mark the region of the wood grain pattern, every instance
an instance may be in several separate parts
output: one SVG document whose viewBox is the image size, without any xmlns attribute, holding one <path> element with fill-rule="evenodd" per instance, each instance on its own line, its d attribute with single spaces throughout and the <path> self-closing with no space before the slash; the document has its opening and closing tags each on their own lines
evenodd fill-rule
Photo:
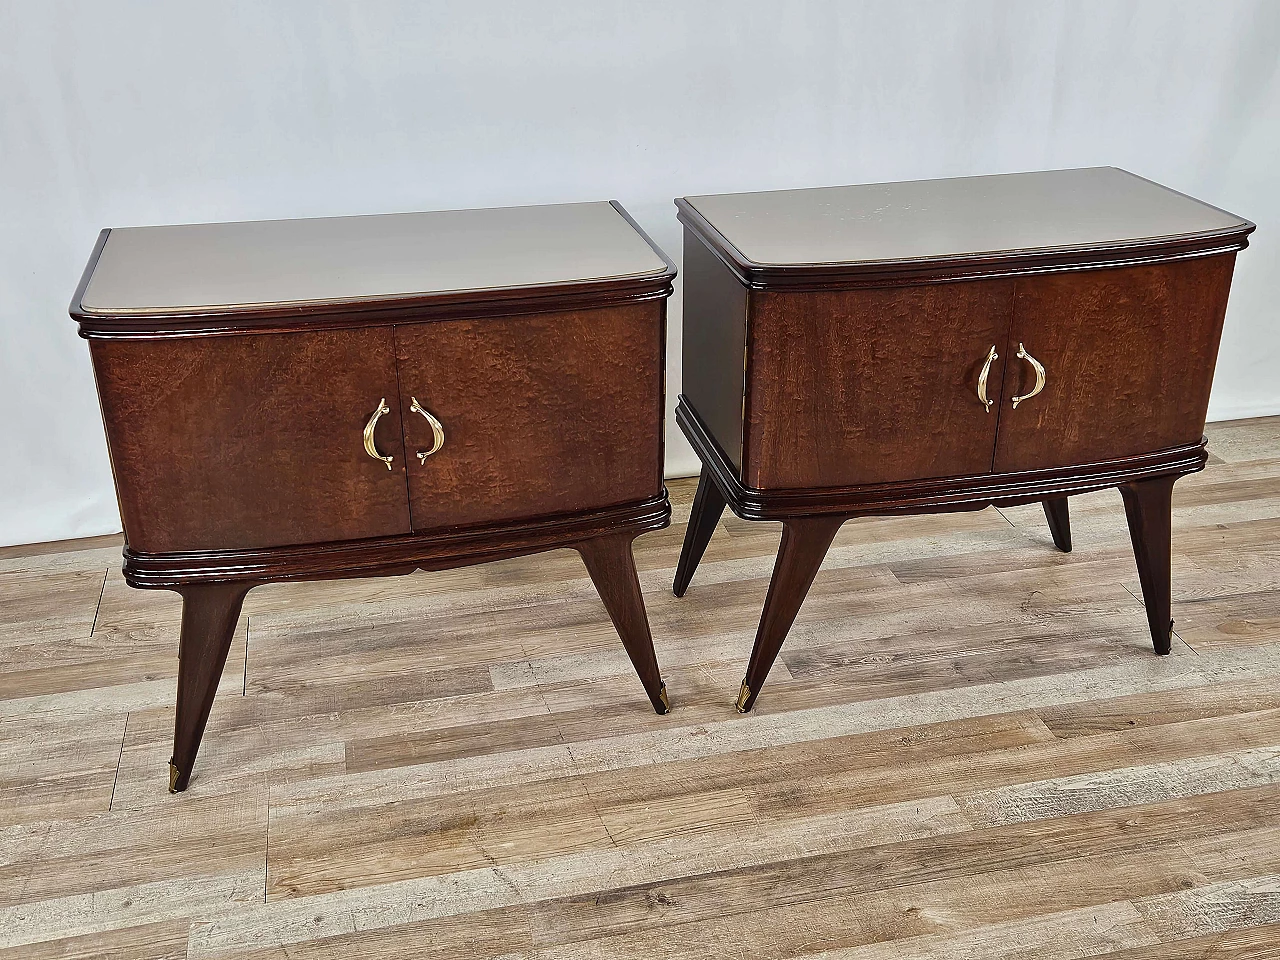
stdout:
<svg viewBox="0 0 1280 960">
<path fill-rule="evenodd" d="M 133 550 L 151 552 L 252 548 L 410 533 L 392 329 L 388 326 L 353 330 L 169 340 L 93 340 L 91 347 L 124 525 Z M 365 453 L 361 433 L 383 397 L 391 409 L 379 422 L 374 436 L 380 452 L 394 458 L 391 470 Z"/>
<path fill-rule="evenodd" d="M 743 479 L 747 486 L 765 490 L 847 486 L 989 473 L 999 411 L 986 412 L 976 393 L 979 376 L 992 345 L 1002 350 L 1009 330 L 1013 280 L 995 279 L 977 283 L 806 293 L 753 291 L 750 297 L 751 349 L 748 360 Z M 992 365 L 987 397 L 997 398 L 1009 359 L 1005 353 Z"/>
<path fill-rule="evenodd" d="M 582 511 L 649 499 L 661 493 L 663 326 L 665 300 L 616 307 L 518 317 L 397 325 L 395 332 L 412 519 L 415 531 Z M 422 462 L 414 454 L 432 449 L 432 431 L 425 418 L 409 411 L 413 397 L 442 422 L 446 437 L 443 448 Z"/>
<path fill-rule="evenodd" d="M 395 957 L 794 958 L 1276 959 L 1280 933 L 1280 418 L 1209 426 L 1210 465 L 1173 488 L 1173 655 L 1152 657 L 1122 499 L 1113 489 L 1071 498 L 1074 553 L 1056 552 L 1039 503 L 947 515 L 852 519 L 838 531 L 755 712 L 739 717 L 731 701 L 770 580 L 782 525 L 720 517 L 689 593 L 678 601 L 668 591 L 694 494 L 692 481 L 672 484 L 677 523 L 635 540 L 635 565 L 675 710 L 655 717 L 580 558 L 569 550 L 399 578 L 263 585 L 246 597 L 208 726 L 211 742 L 190 792 L 171 797 L 160 774 L 173 746 L 176 594 L 128 589 L 118 571 L 119 541 L 0 552 L 0 957 L 281 958 Z"/>
<path fill-rule="evenodd" d="M 1203 428 L 1235 258 L 1234 253 L 1173 263 L 1081 273 L 1056 273 L 1016 279 L 1012 325 L 1005 351 L 1008 362 L 995 457 L 996 472 L 1029 470 L 1119 458 L 1196 442 Z M 1031 391 L 1035 378 L 1030 364 L 1015 357 L 1020 344 L 1047 369 L 1044 392 L 1011 408 L 1008 400 Z"/>
</svg>

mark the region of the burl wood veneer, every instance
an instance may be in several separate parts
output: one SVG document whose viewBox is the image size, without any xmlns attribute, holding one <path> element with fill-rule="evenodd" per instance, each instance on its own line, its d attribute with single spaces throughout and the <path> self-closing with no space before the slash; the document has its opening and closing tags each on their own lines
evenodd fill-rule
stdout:
<svg viewBox="0 0 1280 960">
<path fill-rule="evenodd" d="M 630 548 L 636 535 L 668 525 L 670 510 L 662 475 L 665 308 L 675 267 L 615 202 L 381 216 L 103 230 L 70 309 L 92 354 L 125 534 L 124 576 L 134 587 L 174 589 L 183 596 L 176 729 L 170 788 L 186 789 L 243 599 L 252 587 L 265 582 L 388 575 L 453 567 L 569 546 L 579 551 L 656 711 L 668 710 Z"/>
<path fill-rule="evenodd" d="M 1236 253 L 1254 224 L 1116 168 L 1095 168 L 1000 176 L 685 198 L 676 201 L 685 230 L 684 387 L 676 418 L 704 463 L 673 590 L 683 595 L 726 503 L 742 518 L 783 520 L 785 530 L 737 707 L 750 710 L 839 526 L 851 516 L 963 510 L 1041 500 L 1057 547 L 1070 551 L 1069 495 L 1114 486 L 1123 495 L 1155 651 L 1170 652 L 1170 498 L 1175 479 L 1205 466 L 1203 428 Z"/>
</svg>

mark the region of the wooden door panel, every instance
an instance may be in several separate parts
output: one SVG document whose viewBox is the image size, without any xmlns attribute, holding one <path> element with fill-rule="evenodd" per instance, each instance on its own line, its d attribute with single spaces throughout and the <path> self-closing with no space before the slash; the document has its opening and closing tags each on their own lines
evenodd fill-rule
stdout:
<svg viewBox="0 0 1280 960">
<path fill-rule="evenodd" d="M 1230 254 L 1140 267 L 1046 274 L 1017 279 L 1014 295 L 1014 319 L 1004 353 L 1012 358 L 1021 344 L 1046 370 L 1044 391 L 1012 408 L 1011 398 L 1031 391 L 1036 377 L 1030 363 L 1011 358 L 1005 377 L 995 467 L 999 473 L 1104 461 L 1198 442 L 1202 435 L 1235 256 Z"/>
<path fill-rule="evenodd" d="M 395 329 L 409 465 L 409 489 L 414 529 L 418 531 L 586 510 L 652 498 L 662 490 L 662 393 L 664 304 L 660 301 L 583 311 L 400 325 Z M 415 453 L 430 451 L 434 437 L 427 419 L 409 411 L 414 398 L 441 422 L 446 440 L 437 452 L 420 461 Z"/>
<path fill-rule="evenodd" d="M 1002 280 L 828 292 L 766 293 L 752 294 L 749 330 L 754 344 L 748 379 L 745 482 L 763 490 L 848 485 L 990 473 L 996 432 L 996 413 L 988 414 L 977 396 L 978 377 L 991 347 L 1004 345 L 1010 320 L 1012 281 Z M 1003 352 L 991 367 L 987 396 L 998 398 L 1006 359 Z"/>
<path fill-rule="evenodd" d="M 410 533 L 392 329 L 384 327 L 268 335 L 90 341 L 125 530 L 131 549 L 144 552 L 255 548 Z M 384 396 L 391 411 L 376 426 L 375 439 L 381 453 L 395 457 L 391 469 L 365 453 L 362 434 L 366 423 Z"/>
</svg>

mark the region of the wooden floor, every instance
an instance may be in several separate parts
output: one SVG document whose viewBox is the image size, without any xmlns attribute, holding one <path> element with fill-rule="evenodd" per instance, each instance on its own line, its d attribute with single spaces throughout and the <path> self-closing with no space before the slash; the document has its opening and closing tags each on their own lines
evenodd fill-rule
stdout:
<svg viewBox="0 0 1280 960">
<path fill-rule="evenodd" d="M 261 588 L 250 595 L 189 792 L 166 793 L 176 667 L 177 595 L 127 589 L 120 576 L 118 539 L 0 551 L 0 957 L 253 958 L 441 957 L 722 958 L 1280 958 L 1280 418 L 1211 426 L 1211 467 L 1175 488 L 1173 656 L 1153 656 L 1119 497 L 1115 490 L 1072 500 L 1075 553 L 1056 553 L 1039 506 L 947 516 L 857 521 L 843 527 L 752 716 L 732 710 L 778 543 L 779 526 L 724 520 L 685 599 L 669 590 L 693 485 L 673 482 L 676 523 L 637 542 L 638 564 L 674 713 L 655 717 L 576 555 L 565 551 L 439 575 Z"/>
</svg>

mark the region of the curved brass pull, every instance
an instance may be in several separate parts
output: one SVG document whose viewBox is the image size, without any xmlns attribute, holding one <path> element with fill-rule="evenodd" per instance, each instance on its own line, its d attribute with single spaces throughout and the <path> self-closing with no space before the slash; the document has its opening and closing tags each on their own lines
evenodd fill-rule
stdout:
<svg viewBox="0 0 1280 960">
<path fill-rule="evenodd" d="M 1020 396 L 1011 397 L 1012 405 L 1015 409 L 1020 402 L 1036 396 L 1045 388 L 1046 372 L 1044 366 L 1026 351 L 1024 346 L 1020 341 L 1017 357 L 1025 360 L 1031 364 L 1036 374 L 1036 383 L 1032 390 L 1027 394 Z"/>
<path fill-rule="evenodd" d="M 381 416 L 391 412 L 383 397 L 379 402 L 378 407 L 368 420 L 363 431 L 363 442 L 365 451 L 371 457 L 385 463 L 388 470 L 392 470 L 393 457 L 381 455 L 376 448 L 374 436 L 376 425 Z"/>
<path fill-rule="evenodd" d="M 979 399 L 985 407 L 985 412 L 989 414 L 994 401 L 988 398 L 986 391 L 989 373 L 993 362 L 999 358 L 995 345 L 992 345 L 979 376 L 977 386 L 977 394 Z"/>
<path fill-rule="evenodd" d="M 430 450 L 416 453 L 421 465 L 424 464 L 426 459 L 440 450 L 445 441 L 445 434 L 441 422 L 435 417 L 413 397 L 411 401 L 410 411 L 422 415 L 430 424 L 433 434 L 433 444 Z"/>
</svg>

